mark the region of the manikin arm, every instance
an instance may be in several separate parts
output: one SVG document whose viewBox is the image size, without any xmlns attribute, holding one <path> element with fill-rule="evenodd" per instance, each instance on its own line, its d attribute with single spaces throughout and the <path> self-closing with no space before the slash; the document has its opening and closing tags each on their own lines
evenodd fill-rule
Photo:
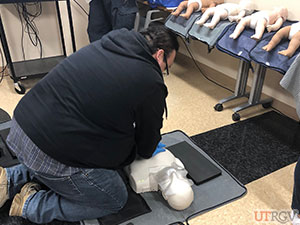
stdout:
<svg viewBox="0 0 300 225">
<path fill-rule="evenodd" d="M 205 24 L 203 25 L 211 29 L 214 29 L 216 25 L 221 21 L 219 20 L 224 20 L 228 18 L 228 16 L 232 15 L 236 15 L 240 12 L 240 8 L 238 4 L 232 3 L 226 3 L 218 5 L 216 7 L 208 9 L 206 12 L 210 10 L 211 9 L 215 9 L 213 15 L 211 22 Z"/>
<path fill-rule="evenodd" d="M 234 16 L 228 16 L 229 21 L 232 22 L 239 22 L 244 16 L 245 18 L 246 12 L 246 10 L 241 10 L 238 15 Z"/>
<path fill-rule="evenodd" d="M 216 3 L 213 2 L 206 7 L 204 5 L 204 8 L 203 6 L 201 10 L 202 12 L 203 13 L 210 8 L 212 8 L 216 6 Z"/>
<path fill-rule="evenodd" d="M 197 25 L 198 23 L 201 27 L 203 25 L 211 29 L 212 29 L 221 21 L 219 20 L 224 20 L 228 18 L 229 15 L 237 15 L 240 9 L 238 4 L 232 3 L 224 3 L 211 8 L 207 9 L 199 21 L 196 22 Z M 212 15 L 212 19 L 210 23 L 203 24 L 211 17 Z"/>
<path fill-rule="evenodd" d="M 224 0 L 202 0 L 203 5 L 201 10 L 203 14 L 208 8 L 210 8 L 215 7 L 220 4 L 224 3 Z"/>
<path fill-rule="evenodd" d="M 201 26 L 212 16 L 214 15 L 216 8 L 217 7 L 212 7 L 214 8 L 210 8 L 205 11 L 201 17 L 201 19 L 195 22 L 197 24 Z"/>
<path fill-rule="evenodd" d="M 292 57 L 297 49 L 299 48 L 300 44 L 300 32 L 298 31 L 292 38 L 289 44 L 288 49 L 281 51 L 277 52 L 280 54 L 288 57 Z"/>
<path fill-rule="evenodd" d="M 197 2 L 193 2 L 189 4 L 185 13 L 181 14 L 180 16 L 184 17 L 185 19 L 189 19 L 192 14 L 193 13 L 199 11 L 199 3 Z"/>
<path fill-rule="evenodd" d="M 202 4 L 201 0 L 190 0 L 188 1 L 184 1 L 180 3 L 178 7 L 178 8 L 171 14 L 175 16 L 179 16 L 179 15 L 185 18 L 185 19 L 189 19 L 192 13 L 199 11 L 201 10 Z M 180 14 L 185 8 L 187 12 Z"/>
<path fill-rule="evenodd" d="M 278 18 L 274 24 L 270 25 L 267 26 L 267 31 L 269 32 L 278 30 L 282 25 L 284 21 L 285 20 L 281 17 L 279 18 Z"/>
<path fill-rule="evenodd" d="M 217 5 L 224 3 L 224 0 L 214 0 L 214 3 Z"/>
<path fill-rule="evenodd" d="M 240 10 L 238 14 L 238 15 L 234 16 L 236 15 L 231 16 L 231 14 L 228 19 L 232 22 L 234 22 L 232 21 L 238 22 L 244 17 L 252 14 L 254 10 L 255 6 L 253 2 L 253 0 L 240 0 L 239 4 Z"/>
<path fill-rule="evenodd" d="M 174 12 L 172 12 L 172 15 L 177 16 L 179 16 L 182 11 L 186 9 L 187 9 L 188 1 L 182 1 L 178 6 Z"/>
<path fill-rule="evenodd" d="M 267 45 L 263 47 L 264 50 L 269 51 L 270 51 L 279 44 L 282 39 L 288 39 L 289 34 L 291 27 L 292 26 L 287 26 L 281 29 L 273 36 L 271 40 Z"/>
</svg>

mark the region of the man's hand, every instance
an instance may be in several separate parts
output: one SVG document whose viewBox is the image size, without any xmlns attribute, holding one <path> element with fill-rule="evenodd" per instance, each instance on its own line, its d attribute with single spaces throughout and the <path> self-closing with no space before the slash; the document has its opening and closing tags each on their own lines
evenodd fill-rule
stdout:
<svg viewBox="0 0 300 225">
<path fill-rule="evenodd" d="M 159 143 L 157 147 L 152 156 L 152 157 L 161 152 L 163 152 L 167 149 L 164 148 L 166 145 L 160 142 Z"/>
</svg>

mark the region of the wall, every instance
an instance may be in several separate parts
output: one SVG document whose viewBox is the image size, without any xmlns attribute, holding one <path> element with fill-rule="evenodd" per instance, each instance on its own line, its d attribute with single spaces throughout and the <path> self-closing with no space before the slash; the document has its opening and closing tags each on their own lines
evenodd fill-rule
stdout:
<svg viewBox="0 0 300 225">
<path fill-rule="evenodd" d="M 231 77 L 232 78 L 236 78 L 237 70 L 240 61 L 232 57 L 215 49 L 210 53 L 208 54 L 207 50 L 207 46 L 199 41 L 191 40 L 191 42 L 188 46 L 196 60 L 208 66 L 221 73 Z M 263 93 L 283 103 L 295 108 L 295 103 L 293 97 L 284 89 L 279 85 L 279 82 L 282 78 L 282 74 L 272 70 L 267 70 L 266 76 L 263 89 Z M 260 10 L 265 9 L 271 9 L 277 6 L 286 6 L 289 10 L 289 20 L 300 20 L 300 0 L 290 0 L 286 1 L 280 0 L 267 0 L 263 1 L 259 0 L 253 0 L 256 6 L 256 8 Z M 179 51 L 188 56 L 190 56 L 183 44 Z M 251 86 L 252 76 L 250 76 L 247 84 Z M 232 0 L 226 2 L 233 2 L 235 3 L 239 1 Z"/>
<path fill-rule="evenodd" d="M 38 17 L 34 20 L 39 31 L 40 40 L 42 40 L 43 56 L 53 56 L 62 54 L 62 49 L 60 39 L 59 29 L 56 12 L 55 2 L 42 2 L 42 15 Z M 14 4 L 2 4 L 0 7 L 0 12 L 11 54 L 13 61 L 18 61 L 23 60 L 21 40 L 22 34 L 22 28 L 16 8 Z M 77 48 L 78 49 L 88 44 L 88 37 L 86 33 L 88 17 L 73 0 L 71 0 L 72 11 L 74 28 Z M 66 46 L 68 55 L 72 52 L 72 48 L 69 29 L 69 24 L 66 5 L 66 1 L 60 1 L 59 3 L 61 10 L 62 19 L 64 30 L 64 34 L 67 44 Z M 23 44 L 26 55 L 26 59 L 30 59 L 39 58 L 40 53 L 40 49 L 32 45 L 27 34 L 25 34 L 24 37 L 24 44 Z M 86 0 L 75 0 L 88 12 L 88 7 Z M 31 13 L 35 12 L 35 7 L 27 7 Z"/>
<path fill-rule="evenodd" d="M 62 52 L 61 48 L 54 2 L 43 2 L 43 15 L 35 19 L 43 45 L 43 56 L 49 56 L 58 55 Z M 207 52 L 207 46 L 199 41 L 192 41 L 189 45 L 196 60 L 212 68 L 217 71 L 235 79 L 239 61 L 232 57 L 220 52 L 215 49 L 209 54 Z M 22 31 L 19 19 L 14 5 L 9 4 L 5 5 L 1 5 L 0 11 L 12 55 L 13 61 L 17 61 L 22 60 L 21 41 L 21 37 Z M 272 97 L 293 107 L 295 107 L 294 101 L 291 95 L 284 90 L 279 84 L 282 75 L 274 71 L 268 70 L 263 90 L 264 93 Z M 87 26 L 88 17 L 78 6 L 73 0 L 71 0 L 74 27 L 75 31 L 76 43 L 78 49 L 88 44 L 88 39 L 86 30 Z M 300 4 L 299 0 L 263 0 L 253 0 L 258 10 L 265 9 L 271 9 L 275 6 L 286 6 L 289 10 L 289 15 L 288 19 L 293 20 L 300 20 Z M 63 19 L 64 30 L 67 43 L 67 50 L 68 54 L 72 53 L 71 48 L 70 38 L 65 1 L 60 2 Z M 26 59 L 39 58 L 39 49 L 32 46 L 26 34 L 24 44 L 26 55 Z M 76 0 L 87 12 L 89 7 L 85 0 Z M 183 44 L 180 51 L 184 54 L 188 55 Z M 225 2 L 238 2 L 238 0 L 229 0 Z M 251 76 L 248 83 L 251 85 Z"/>
</svg>

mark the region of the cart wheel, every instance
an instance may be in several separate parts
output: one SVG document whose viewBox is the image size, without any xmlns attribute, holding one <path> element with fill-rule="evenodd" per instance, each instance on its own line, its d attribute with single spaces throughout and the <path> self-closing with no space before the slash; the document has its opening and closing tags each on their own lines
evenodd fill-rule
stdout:
<svg viewBox="0 0 300 225">
<path fill-rule="evenodd" d="M 232 114 L 232 120 L 235 121 L 239 121 L 240 119 L 240 114 L 239 113 L 236 113 Z"/>
<path fill-rule="evenodd" d="M 21 82 L 16 82 L 15 84 L 14 82 L 15 91 L 19 94 L 25 94 L 26 89 L 25 88 L 22 84 L 19 83 Z"/>
<path fill-rule="evenodd" d="M 215 105 L 214 108 L 216 111 L 222 111 L 223 109 L 223 105 L 219 103 Z"/>
<path fill-rule="evenodd" d="M 262 107 L 266 109 L 271 107 L 272 102 L 271 104 L 271 102 L 266 102 L 268 103 L 264 103 L 263 102 Z"/>
</svg>

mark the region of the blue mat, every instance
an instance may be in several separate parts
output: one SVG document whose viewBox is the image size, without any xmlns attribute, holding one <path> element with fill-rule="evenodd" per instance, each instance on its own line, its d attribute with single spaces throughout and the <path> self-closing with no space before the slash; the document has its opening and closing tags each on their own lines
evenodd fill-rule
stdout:
<svg viewBox="0 0 300 225">
<path fill-rule="evenodd" d="M 184 18 L 180 16 L 177 17 L 171 14 L 170 14 L 166 20 L 165 25 L 165 26 L 171 30 L 175 33 L 181 36 L 181 37 L 188 38 L 189 35 L 188 34 L 189 31 L 193 25 L 197 18 L 201 17 L 202 14 L 201 11 L 200 11 L 192 14 L 190 18 L 187 20 Z"/>
<path fill-rule="evenodd" d="M 229 28 L 232 23 L 229 21 L 227 20 L 223 20 L 219 22 L 214 29 L 211 29 L 207 27 L 198 25 L 199 24 L 194 23 L 188 34 L 193 38 L 205 43 L 209 46 L 209 49 L 211 49 L 215 46 L 218 39 L 223 36 L 223 35 Z M 212 18 L 211 18 L 206 22 L 210 22 Z M 198 17 L 196 21 L 200 19 L 200 17 Z"/>
<path fill-rule="evenodd" d="M 258 42 L 250 37 L 255 34 L 255 30 L 247 27 L 239 36 L 237 39 L 233 39 L 229 37 L 234 31 L 237 25 L 238 24 L 232 24 L 219 40 L 216 45 L 217 49 L 221 51 L 231 55 L 237 58 L 242 59 L 248 62 L 249 62 L 253 59 L 251 58 L 250 57 L 250 51 L 256 46 Z M 268 37 L 272 37 L 275 33 L 276 32 L 271 32 L 269 33 L 265 32 L 262 37 L 262 39 L 264 39 Z"/>
<path fill-rule="evenodd" d="M 264 38 L 251 50 L 250 54 L 250 58 L 257 63 L 258 63 L 279 72 L 283 74 L 285 74 L 297 56 L 300 52 L 300 47 L 291 58 L 278 54 L 279 51 L 287 49 L 288 46 L 290 41 L 289 39 L 284 39 L 273 49 L 269 52 L 266 51 L 261 48 L 267 45 L 272 38 L 275 33 L 276 32 L 272 32 L 272 36 L 268 36 Z M 290 25 L 295 22 L 287 21 L 286 20 L 283 27 L 286 26 Z"/>
</svg>

